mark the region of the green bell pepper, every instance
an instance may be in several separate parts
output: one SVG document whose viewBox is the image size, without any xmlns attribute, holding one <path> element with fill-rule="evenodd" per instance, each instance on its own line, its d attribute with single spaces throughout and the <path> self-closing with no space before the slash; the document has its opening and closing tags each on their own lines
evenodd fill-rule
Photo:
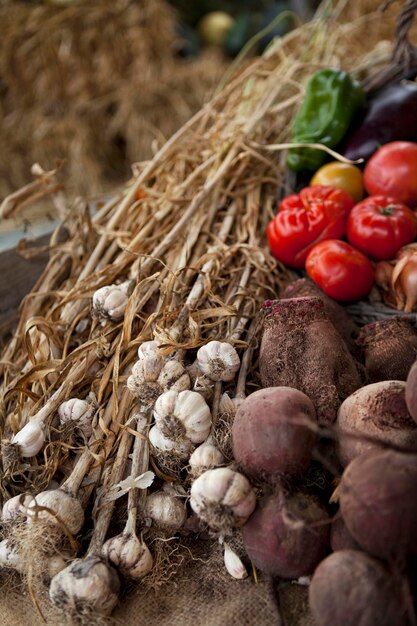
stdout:
<svg viewBox="0 0 417 626">
<path fill-rule="evenodd" d="M 293 122 L 291 143 L 320 143 L 332 148 L 338 144 L 345 134 L 355 114 L 364 101 L 364 93 L 360 83 L 352 78 L 348 72 L 334 68 L 326 68 L 317 71 L 308 82 L 304 99 L 300 108 Z M 288 151 L 287 166 L 291 169 L 296 171 L 305 170 L 316 170 L 327 160 L 327 154 L 323 151 L 311 148 L 292 148 Z"/>
</svg>

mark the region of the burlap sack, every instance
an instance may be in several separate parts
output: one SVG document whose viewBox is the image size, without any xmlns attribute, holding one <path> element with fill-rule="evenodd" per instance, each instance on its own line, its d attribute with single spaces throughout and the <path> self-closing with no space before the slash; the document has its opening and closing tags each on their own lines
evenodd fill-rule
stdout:
<svg viewBox="0 0 417 626">
<path fill-rule="evenodd" d="M 218 543 L 210 540 L 194 542 L 193 550 L 184 559 L 176 575 L 155 591 L 149 591 L 140 585 L 125 591 L 114 614 L 115 625 L 136 626 L 315 626 L 308 609 L 307 588 L 287 581 L 269 581 L 261 578 L 256 584 L 252 576 L 242 581 L 233 580 L 225 569 L 223 563 L 222 552 Z M 9 591 L 0 595 L 0 626 L 42 626 L 43 622 L 28 595 Z M 55 615 L 47 619 L 49 626 L 60 626 L 63 622 Z"/>
</svg>

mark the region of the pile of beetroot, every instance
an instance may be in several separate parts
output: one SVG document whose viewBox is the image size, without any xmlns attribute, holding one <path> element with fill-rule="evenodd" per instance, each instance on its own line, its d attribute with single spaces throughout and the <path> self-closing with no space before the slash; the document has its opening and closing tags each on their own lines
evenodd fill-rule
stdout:
<svg viewBox="0 0 417 626">
<path fill-rule="evenodd" d="M 259 367 L 262 388 L 248 396 L 238 409 L 233 426 L 233 453 L 240 470 L 259 488 L 260 496 L 256 509 L 242 529 L 246 551 L 254 565 L 265 574 L 290 579 L 311 576 L 308 601 L 318 626 L 404 626 L 416 625 L 413 570 L 417 561 L 417 331 L 409 318 L 395 317 L 357 328 L 340 305 L 330 299 L 307 279 L 300 279 L 288 287 L 279 300 L 267 301 L 263 307 L 263 330 L 260 348 Z"/>
</svg>

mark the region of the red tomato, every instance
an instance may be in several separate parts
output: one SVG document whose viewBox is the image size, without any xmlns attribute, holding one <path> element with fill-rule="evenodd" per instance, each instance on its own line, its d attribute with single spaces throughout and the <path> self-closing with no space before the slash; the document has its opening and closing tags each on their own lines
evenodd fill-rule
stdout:
<svg viewBox="0 0 417 626">
<path fill-rule="evenodd" d="M 306 269 L 308 274 L 327 295 L 341 302 L 347 302 L 361 299 L 369 293 L 373 285 L 374 271 L 371 262 L 364 254 L 347 243 L 343 241 L 333 239 L 320 242 L 311 249 L 306 261 Z"/>
<path fill-rule="evenodd" d="M 369 195 L 388 195 L 393 197 L 398 201 L 412 208 L 417 207 L 417 143 L 402 141 L 395 141 L 384 145 L 370 158 L 364 169 L 364 183 Z"/>
<path fill-rule="evenodd" d="M 354 207 L 348 216 L 346 234 L 349 242 L 367 255 L 377 260 L 392 260 L 403 245 L 413 242 L 417 234 L 417 218 L 411 209 L 389 197 L 379 195 L 368 197 Z"/>
<path fill-rule="evenodd" d="M 283 199 L 279 206 L 278 215 L 268 224 L 267 231 L 268 242 L 272 253 L 277 259 L 292 267 L 303 268 L 309 251 L 314 244 L 325 239 L 338 238 L 344 236 L 346 215 L 354 205 L 353 199 L 343 190 L 327 186 L 318 185 L 305 188 L 298 194 L 293 194 Z"/>
</svg>

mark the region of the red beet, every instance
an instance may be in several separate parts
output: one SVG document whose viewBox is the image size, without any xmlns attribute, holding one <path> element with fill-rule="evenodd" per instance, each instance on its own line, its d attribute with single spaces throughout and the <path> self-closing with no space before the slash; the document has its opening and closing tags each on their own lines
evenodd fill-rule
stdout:
<svg viewBox="0 0 417 626">
<path fill-rule="evenodd" d="M 292 579 L 311 574 L 328 549 L 329 533 L 328 515 L 318 500 L 313 496 L 301 493 L 296 493 L 286 498 L 281 491 L 276 494 L 264 497 L 242 530 L 243 540 L 248 556 L 257 568 L 268 574 L 281 576 L 283 578 Z"/>
<path fill-rule="evenodd" d="M 315 571 L 309 589 L 309 604 L 316 623 L 320 626 L 403 626 L 409 625 L 405 603 L 402 599 L 400 583 L 380 561 L 358 550 L 340 550 L 330 555 L 321 562 Z"/>
<path fill-rule="evenodd" d="M 316 437 L 313 428 L 309 428 L 309 424 L 314 425 L 316 421 L 315 409 L 311 401 L 304 393 L 289 387 L 272 387 L 257 391 L 248 396 L 237 410 L 232 429 L 233 449 L 234 457 L 245 473 L 259 478 L 270 479 L 277 474 L 295 475 L 305 471 L 309 464 Z"/>
<path fill-rule="evenodd" d="M 410 370 L 407 378 L 406 385 L 405 397 L 407 406 L 411 416 L 417 424 L 417 360 L 413 365 Z"/>
<path fill-rule="evenodd" d="M 327 424 L 335 421 L 338 408 L 343 400 L 362 385 L 356 364 L 345 343 L 329 319 L 321 299 L 317 297 L 304 297 L 284 300 L 268 301 L 263 305 L 264 316 L 263 325 L 263 332 L 260 350 L 260 374 L 263 387 L 286 386 L 295 388 L 306 394 L 314 404 L 319 422 Z"/>
<path fill-rule="evenodd" d="M 390 450 L 373 450 L 355 458 L 344 471 L 339 487 L 341 512 L 349 531 L 363 549 L 376 556 L 383 558 L 400 560 L 410 554 L 417 554 L 417 500 L 416 496 L 417 474 L 417 455 L 407 454 Z"/>
<path fill-rule="evenodd" d="M 345 466 L 358 455 L 375 448 L 379 447 L 376 442 L 366 439 L 367 436 L 398 446 L 407 450 L 417 450 L 417 426 L 410 416 L 406 403 L 405 395 L 406 383 L 402 381 L 380 381 L 363 387 L 355 392 L 344 401 L 338 410 L 337 425 L 340 430 L 338 450 L 340 462 Z"/>
<path fill-rule="evenodd" d="M 340 516 L 332 522 L 330 533 L 330 544 L 333 552 L 341 550 L 352 549 L 360 549 L 359 545 L 349 532 L 344 521 L 342 517 Z"/>
<path fill-rule="evenodd" d="M 398 380 L 405 381 L 412 365 L 417 357 L 417 333 L 408 318 L 395 317 L 369 323 L 361 329 L 357 343 L 363 347 L 366 375 L 369 383 L 387 380 Z"/>
</svg>

